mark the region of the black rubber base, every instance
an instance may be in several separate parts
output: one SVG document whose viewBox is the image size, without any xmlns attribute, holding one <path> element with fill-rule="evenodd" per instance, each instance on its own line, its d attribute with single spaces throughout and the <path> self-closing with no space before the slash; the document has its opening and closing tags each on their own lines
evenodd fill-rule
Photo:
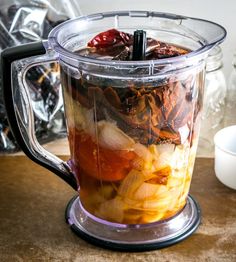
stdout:
<svg viewBox="0 0 236 262">
<path fill-rule="evenodd" d="M 188 198 L 192 200 L 194 207 L 196 210 L 196 214 L 193 222 L 190 227 L 189 227 L 176 237 L 171 238 L 167 240 L 160 242 L 158 239 L 156 243 L 155 242 L 149 243 L 127 244 L 104 240 L 100 238 L 91 235 L 85 232 L 87 230 L 82 230 L 77 226 L 73 223 L 71 223 L 70 214 L 73 203 L 77 200 L 78 196 L 73 197 L 68 204 L 66 208 L 65 215 L 66 221 L 70 226 L 71 230 L 76 234 L 82 239 L 96 246 L 112 250 L 120 251 L 133 252 L 138 252 L 154 250 L 164 248 L 175 244 L 182 241 L 194 233 L 200 224 L 201 220 L 201 211 L 199 205 L 193 197 L 189 195 Z M 160 225 L 161 227 L 161 222 Z"/>
</svg>

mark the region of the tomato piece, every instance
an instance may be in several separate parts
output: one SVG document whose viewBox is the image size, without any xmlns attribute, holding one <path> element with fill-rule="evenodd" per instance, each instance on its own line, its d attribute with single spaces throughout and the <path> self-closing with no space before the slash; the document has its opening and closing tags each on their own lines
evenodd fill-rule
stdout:
<svg viewBox="0 0 236 262">
<path fill-rule="evenodd" d="M 92 40 L 87 43 L 88 47 L 105 48 L 109 47 L 114 45 L 121 44 L 125 45 L 129 43 L 131 38 L 131 35 L 123 32 L 121 32 L 115 29 L 111 29 L 104 32 L 102 32 L 95 36 Z"/>
<path fill-rule="evenodd" d="M 123 179 L 129 172 L 132 168 L 132 161 L 136 156 L 135 152 L 121 150 L 117 150 L 117 151 L 104 148 L 98 145 L 92 140 L 91 136 L 83 134 L 77 134 L 75 139 L 78 143 L 75 150 L 75 162 L 79 167 L 82 171 L 88 175 L 100 180 L 107 181 L 117 181 Z"/>
</svg>

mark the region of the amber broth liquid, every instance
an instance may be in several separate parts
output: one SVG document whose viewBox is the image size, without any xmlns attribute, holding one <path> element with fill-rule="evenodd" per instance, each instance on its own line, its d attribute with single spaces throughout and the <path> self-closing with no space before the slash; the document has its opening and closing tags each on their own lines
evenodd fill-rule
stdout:
<svg viewBox="0 0 236 262">
<path fill-rule="evenodd" d="M 80 72 L 76 75 L 65 65 L 61 65 L 61 72 L 71 157 L 71 167 L 78 181 L 81 202 L 85 209 L 92 215 L 111 222 L 129 224 L 139 224 L 150 223 L 169 218 L 177 213 L 184 207 L 189 190 L 196 151 L 199 128 L 199 113 L 201 109 L 203 78 L 202 71 L 188 76 L 180 80 L 177 76 L 154 83 L 143 83 L 137 86 L 131 83 L 121 87 L 111 84 L 110 80 L 89 77 Z"/>
</svg>

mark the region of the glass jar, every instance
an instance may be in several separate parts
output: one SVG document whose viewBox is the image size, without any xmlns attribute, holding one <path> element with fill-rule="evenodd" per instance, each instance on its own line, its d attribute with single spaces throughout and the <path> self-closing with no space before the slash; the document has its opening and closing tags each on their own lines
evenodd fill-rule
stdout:
<svg viewBox="0 0 236 262">
<path fill-rule="evenodd" d="M 225 108 L 224 117 L 224 126 L 236 125 L 236 114 L 235 116 L 236 109 L 236 52 L 234 55 L 232 66 L 233 64 L 233 68 L 229 78 L 228 86 L 227 91 Z"/>
<path fill-rule="evenodd" d="M 225 105 L 226 91 L 227 90 L 225 78 L 222 69 L 223 65 L 222 58 L 223 57 L 221 48 L 217 45 L 210 53 L 207 59 L 206 68 L 206 77 L 204 95 L 203 108 L 201 128 L 199 140 L 198 151 L 198 156 L 203 156 L 207 157 L 213 156 L 214 150 L 214 144 L 213 139 L 215 134 L 219 129 L 223 127 L 224 109 Z"/>
</svg>

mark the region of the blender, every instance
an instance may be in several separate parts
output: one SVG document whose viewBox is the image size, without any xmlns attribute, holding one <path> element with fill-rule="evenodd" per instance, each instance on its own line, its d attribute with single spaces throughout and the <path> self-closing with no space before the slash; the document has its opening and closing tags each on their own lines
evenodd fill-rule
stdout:
<svg viewBox="0 0 236 262">
<path fill-rule="evenodd" d="M 53 172 L 79 192 L 69 203 L 66 209 L 66 221 L 74 232 L 87 241 L 99 246 L 116 250 L 141 251 L 162 248 L 178 242 L 191 235 L 200 224 L 200 207 L 189 193 L 198 140 L 203 99 L 203 91 L 206 59 L 210 50 L 225 39 L 226 31 L 222 26 L 209 21 L 172 14 L 143 11 L 123 11 L 102 13 L 84 16 L 62 23 L 52 30 L 47 41 L 39 42 L 8 49 L 2 53 L 2 66 L 4 97 L 8 119 L 15 138 L 27 156 L 37 163 Z M 25 75 L 28 69 L 39 64 L 55 61 L 59 62 L 70 151 L 70 159 L 65 162 L 45 150 L 36 139 L 34 131 L 34 119 Z"/>
</svg>

